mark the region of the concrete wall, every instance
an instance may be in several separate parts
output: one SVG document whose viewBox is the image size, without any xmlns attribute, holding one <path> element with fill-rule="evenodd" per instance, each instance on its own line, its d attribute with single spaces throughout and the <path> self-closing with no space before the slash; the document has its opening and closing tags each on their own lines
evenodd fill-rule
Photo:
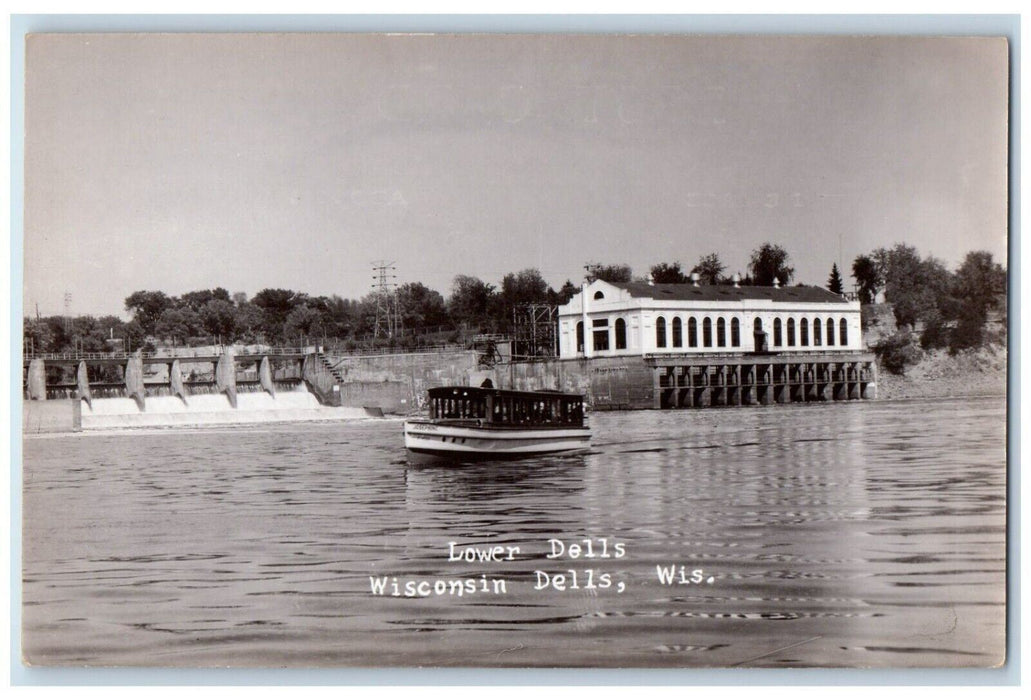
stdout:
<svg viewBox="0 0 1031 700">
<path fill-rule="evenodd" d="M 77 432 L 81 430 L 81 399 L 76 399 L 38 401 L 32 400 L 23 402 L 23 434 L 28 435 L 32 434 Z"/>
<path fill-rule="evenodd" d="M 553 359 L 500 366 L 494 369 L 477 369 L 478 353 L 471 351 L 449 353 L 435 353 L 329 358 L 335 370 L 345 378 L 341 388 L 341 404 L 345 406 L 382 408 L 386 413 L 406 413 L 420 410 L 425 406 L 426 391 L 430 388 L 449 385 L 479 385 L 488 378 L 496 388 L 522 390 L 550 389 L 584 394 L 594 410 L 625 408 L 651 408 L 655 406 L 653 372 L 640 357 L 620 357 L 565 360 Z"/>
<path fill-rule="evenodd" d="M 343 379 L 340 389 L 341 405 L 359 407 L 377 407 L 391 413 L 405 413 L 418 411 L 425 405 L 426 391 L 430 388 L 448 385 L 467 385 L 476 380 L 479 355 L 476 351 L 458 351 L 445 353 L 416 353 L 389 355 L 349 356 L 331 356 L 327 358 L 335 370 Z"/>
<path fill-rule="evenodd" d="M 595 410 L 632 409 L 653 408 L 655 404 L 654 393 L 654 372 L 640 357 L 607 357 L 588 360 L 550 360 L 539 362 L 514 364 L 496 371 L 495 386 L 499 388 L 522 390 L 552 389 L 585 395 L 589 406 Z"/>
</svg>

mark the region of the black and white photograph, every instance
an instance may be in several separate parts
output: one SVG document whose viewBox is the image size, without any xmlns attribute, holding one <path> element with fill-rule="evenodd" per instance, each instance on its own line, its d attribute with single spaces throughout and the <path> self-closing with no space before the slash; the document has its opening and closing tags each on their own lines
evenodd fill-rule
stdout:
<svg viewBox="0 0 1031 700">
<path fill-rule="evenodd" d="M 328 32 L 34 32 L 25 37 L 23 259 L 21 338 L 21 658 L 26 667 L 238 668 L 995 669 L 1007 664 L 1007 431 L 1011 42 L 1003 35 Z"/>
</svg>

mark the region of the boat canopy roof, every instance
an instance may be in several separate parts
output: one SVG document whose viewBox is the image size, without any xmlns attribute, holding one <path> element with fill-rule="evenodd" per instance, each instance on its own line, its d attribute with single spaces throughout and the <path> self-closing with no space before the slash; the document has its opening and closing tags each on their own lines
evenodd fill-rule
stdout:
<svg viewBox="0 0 1031 700">
<path fill-rule="evenodd" d="M 430 399 L 441 398 L 480 398 L 488 396 L 523 399 L 525 400 L 548 399 L 583 400 L 583 395 L 549 390 L 533 391 L 518 391 L 481 387 L 459 386 L 447 386 L 428 389 Z"/>
</svg>

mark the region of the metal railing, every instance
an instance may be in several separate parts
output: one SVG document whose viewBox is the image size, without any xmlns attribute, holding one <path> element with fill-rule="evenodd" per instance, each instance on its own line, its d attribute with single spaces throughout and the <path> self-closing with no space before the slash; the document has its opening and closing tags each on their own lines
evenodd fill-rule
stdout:
<svg viewBox="0 0 1031 700">
<path fill-rule="evenodd" d="M 305 355 L 323 351 L 321 346 L 290 347 L 266 346 L 257 346 L 254 350 L 247 347 L 222 346 L 210 348 L 209 347 L 171 348 L 159 351 L 139 353 L 143 360 L 162 360 L 189 359 L 203 357 L 220 356 L 230 349 L 237 355 Z M 135 356 L 136 352 L 86 352 L 40 353 L 25 352 L 22 358 L 27 361 L 35 359 L 61 361 L 102 360 L 127 360 Z"/>
</svg>

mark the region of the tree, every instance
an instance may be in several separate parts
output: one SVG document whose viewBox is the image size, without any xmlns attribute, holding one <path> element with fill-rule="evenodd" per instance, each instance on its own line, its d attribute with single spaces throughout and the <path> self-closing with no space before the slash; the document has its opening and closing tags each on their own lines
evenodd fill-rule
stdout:
<svg viewBox="0 0 1031 700">
<path fill-rule="evenodd" d="M 301 304 L 290 311 L 285 321 L 283 329 L 283 336 L 288 339 L 292 339 L 317 334 L 321 329 L 321 323 L 324 315 L 317 309 L 307 304 Z"/>
<path fill-rule="evenodd" d="M 158 319 L 165 311 L 173 307 L 173 300 L 164 293 L 159 291 L 136 291 L 125 299 L 125 309 L 133 314 L 133 319 L 137 321 L 148 335 L 153 335 L 155 331 L 155 326 Z"/>
<path fill-rule="evenodd" d="M 122 329 L 125 342 L 125 350 L 130 351 L 142 348 L 148 348 L 152 349 L 152 346 L 146 340 L 147 334 L 141 325 L 135 319 L 123 325 Z"/>
<path fill-rule="evenodd" d="M 949 348 L 951 352 L 983 345 L 985 340 L 985 327 L 989 311 L 1004 307 L 1007 282 L 1005 269 L 993 260 L 993 256 L 988 251 L 975 251 L 968 253 L 953 278 L 951 311 L 956 318 L 956 323 L 949 340 Z"/>
<path fill-rule="evenodd" d="M 692 274 L 698 274 L 701 283 L 708 285 L 718 285 L 722 280 L 722 273 L 726 266 L 721 262 L 718 254 L 714 252 L 700 258 L 699 262 L 692 269 Z"/>
<path fill-rule="evenodd" d="M 994 262 L 992 254 L 986 251 L 972 251 L 967 254 L 955 275 L 954 294 L 958 299 L 970 305 L 986 317 L 989 310 L 998 309 L 1004 305 L 1007 286 L 1007 276 L 1005 268 Z"/>
<path fill-rule="evenodd" d="M 576 294 L 580 292 L 580 287 L 576 286 L 572 281 L 567 279 L 558 292 L 556 293 L 552 303 L 557 306 L 568 304 L 572 297 Z"/>
<path fill-rule="evenodd" d="M 234 315 L 234 328 L 236 332 L 237 338 L 252 342 L 257 340 L 262 333 L 265 319 L 262 309 L 253 303 L 246 302 L 236 307 Z"/>
<path fill-rule="evenodd" d="M 40 320 L 25 318 L 23 321 L 23 337 L 26 350 L 30 350 L 37 354 L 42 353 L 55 352 L 54 341 L 55 337 L 53 332 L 48 323 L 40 318 Z"/>
<path fill-rule="evenodd" d="M 612 283 L 629 283 L 632 279 L 632 269 L 629 265 L 621 264 L 588 263 L 586 267 L 587 272 L 586 276 L 588 283 L 592 282 L 598 279 Z"/>
<path fill-rule="evenodd" d="M 405 284 L 398 288 L 396 295 L 397 303 L 403 329 L 437 328 L 448 323 L 447 309 L 443 296 L 439 293 L 426 287 L 421 283 L 416 282 Z"/>
<path fill-rule="evenodd" d="M 862 304 L 873 304 L 877 294 L 883 287 L 883 278 L 876 262 L 872 257 L 861 255 L 855 258 L 852 267 L 852 276 L 857 282 L 859 298 Z"/>
<path fill-rule="evenodd" d="M 651 281 L 657 284 L 678 283 L 684 283 L 689 280 L 688 276 L 684 274 L 679 260 L 672 263 L 658 263 L 650 268 L 651 277 Z"/>
<path fill-rule="evenodd" d="M 230 295 L 224 288 L 218 287 L 214 289 L 193 291 L 182 295 L 179 300 L 182 305 L 188 306 L 194 310 L 199 312 L 204 305 L 213 300 L 218 300 L 230 302 Z"/>
<path fill-rule="evenodd" d="M 455 323 L 459 325 L 465 324 L 471 327 L 478 327 L 488 322 L 495 291 L 494 286 L 481 280 L 476 277 L 464 275 L 457 275 L 453 280 L 451 294 L 447 303 L 448 312 Z"/>
<path fill-rule="evenodd" d="M 772 286 L 774 279 L 778 280 L 781 286 L 789 285 L 794 275 L 794 268 L 788 265 L 789 257 L 787 253 L 782 247 L 767 242 L 753 252 L 749 267 L 749 271 L 755 285 L 762 286 Z"/>
<path fill-rule="evenodd" d="M 884 280 L 885 301 L 893 305 L 898 325 L 911 327 L 919 321 L 929 321 L 935 314 L 942 313 L 942 304 L 947 304 L 950 299 L 951 275 L 941 262 L 931 257 L 922 260 L 915 247 L 898 244 L 890 249 L 880 248 L 874 251 L 872 257 L 878 267 L 880 277 Z M 946 309 L 944 316 L 955 316 Z"/>
<path fill-rule="evenodd" d="M 836 263 L 832 263 L 832 268 L 827 285 L 828 290 L 836 294 L 840 295 L 844 293 L 843 282 L 842 278 L 838 269 Z"/>
<path fill-rule="evenodd" d="M 325 315 L 326 333 L 333 337 L 344 337 L 353 333 L 357 302 L 346 300 L 337 295 L 331 295 L 327 301 Z"/>
<path fill-rule="evenodd" d="M 232 340 L 236 322 L 237 308 L 230 301 L 213 297 L 200 308 L 199 314 L 204 330 L 213 336 L 220 336 L 225 340 Z"/>
<path fill-rule="evenodd" d="M 307 295 L 299 295 L 291 289 L 266 288 L 258 292 L 250 302 L 262 309 L 264 316 L 263 330 L 273 339 L 281 339 L 287 317 L 294 308 L 304 301 Z"/>
<path fill-rule="evenodd" d="M 186 344 L 190 337 L 197 335 L 201 328 L 201 321 L 198 313 L 187 307 L 180 308 L 169 308 L 164 311 L 154 324 L 154 335 L 171 340 L 172 344 Z"/>
<path fill-rule="evenodd" d="M 536 268 L 529 268 L 516 273 L 509 273 L 503 278 L 500 292 L 496 298 L 492 311 L 492 316 L 499 329 L 511 328 L 514 309 L 522 305 L 533 303 L 545 304 L 555 295 Z"/>
</svg>

